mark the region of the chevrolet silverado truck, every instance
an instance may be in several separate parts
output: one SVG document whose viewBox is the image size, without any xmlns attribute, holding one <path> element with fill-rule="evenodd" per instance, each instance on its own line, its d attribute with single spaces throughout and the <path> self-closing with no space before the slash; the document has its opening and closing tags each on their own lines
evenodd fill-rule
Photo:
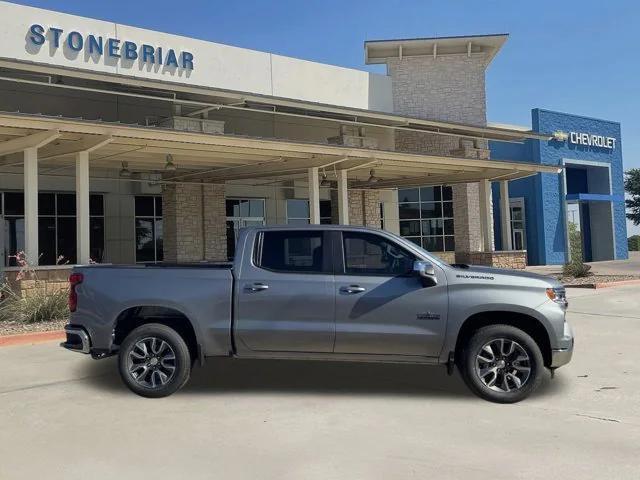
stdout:
<svg viewBox="0 0 640 480">
<path fill-rule="evenodd" d="M 542 381 L 545 369 L 553 370 L 571 361 L 574 339 L 565 317 L 567 306 L 564 288 L 555 279 L 524 272 L 465 265 L 450 265 L 411 242 L 385 231 L 360 227 L 319 225 L 299 227 L 250 227 L 240 232 L 233 264 L 155 264 L 124 266 L 103 265 L 75 266 L 70 277 L 69 307 L 71 314 L 63 347 L 98 359 L 117 354 L 120 375 L 131 391 L 146 397 L 164 397 L 177 391 L 188 381 L 192 367 L 210 357 L 221 357 L 411 363 L 446 365 L 450 374 L 457 366 L 470 389 L 485 400 L 509 404 L 526 398 Z"/>
</svg>

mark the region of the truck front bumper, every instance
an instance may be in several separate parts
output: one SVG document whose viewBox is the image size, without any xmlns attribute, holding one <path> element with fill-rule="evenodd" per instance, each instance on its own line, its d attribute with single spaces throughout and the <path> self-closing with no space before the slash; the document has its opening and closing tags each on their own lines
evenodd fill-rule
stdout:
<svg viewBox="0 0 640 480">
<path fill-rule="evenodd" d="M 565 321 L 564 326 L 564 332 L 563 336 L 558 343 L 560 348 L 554 349 L 552 350 L 551 363 L 550 368 L 557 368 L 570 362 L 573 354 L 574 344 L 574 338 L 572 330 L 569 324 Z"/>
</svg>

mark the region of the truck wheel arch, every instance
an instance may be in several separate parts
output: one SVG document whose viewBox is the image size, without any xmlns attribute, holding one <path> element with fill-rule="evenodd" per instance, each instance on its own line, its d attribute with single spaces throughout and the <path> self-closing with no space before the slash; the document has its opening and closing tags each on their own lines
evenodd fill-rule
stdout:
<svg viewBox="0 0 640 480">
<path fill-rule="evenodd" d="M 468 317 L 460 327 L 456 341 L 455 350 L 456 356 L 462 351 L 462 347 L 476 330 L 485 326 L 499 324 L 509 325 L 520 329 L 530 335 L 538 345 L 542 353 L 545 366 L 551 365 L 551 346 L 548 331 L 542 322 L 534 317 L 523 313 L 508 311 L 485 311 L 476 313 Z"/>
<path fill-rule="evenodd" d="M 142 325 L 152 323 L 157 323 L 165 325 L 175 330 L 185 341 L 188 347 L 193 360 L 202 360 L 202 355 L 197 332 L 192 321 L 180 310 L 170 307 L 154 305 L 141 305 L 137 306 L 129 307 L 119 313 L 114 324 L 113 335 L 113 345 L 120 345 L 128 334 L 134 329 Z"/>
</svg>

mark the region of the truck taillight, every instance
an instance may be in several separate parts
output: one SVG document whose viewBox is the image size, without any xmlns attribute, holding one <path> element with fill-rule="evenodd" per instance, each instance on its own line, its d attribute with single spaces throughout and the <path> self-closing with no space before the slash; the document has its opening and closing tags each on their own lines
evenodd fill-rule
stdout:
<svg viewBox="0 0 640 480">
<path fill-rule="evenodd" d="M 74 273 L 70 275 L 69 280 L 70 285 L 69 292 L 68 304 L 70 312 L 75 312 L 77 308 L 78 298 L 76 290 L 76 286 L 82 283 L 84 278 L 82 273 Z"/>
</svg>

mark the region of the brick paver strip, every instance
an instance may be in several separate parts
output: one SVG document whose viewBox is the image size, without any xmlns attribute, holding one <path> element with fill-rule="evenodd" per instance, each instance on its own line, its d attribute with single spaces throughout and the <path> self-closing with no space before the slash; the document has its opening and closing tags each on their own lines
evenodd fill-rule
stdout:
<svg viewBox="0 0 640 480">
<path fill-rule="evenodd" d="M 37 332 L 22 334 L 17 334 L 2 336 L 0 336 L 0 347 L 8 346 L 40 343 L 57 340 L 65 340 L 65 334 L 63 330 L 56 330 L 58 331 Z"/>
</svg>

